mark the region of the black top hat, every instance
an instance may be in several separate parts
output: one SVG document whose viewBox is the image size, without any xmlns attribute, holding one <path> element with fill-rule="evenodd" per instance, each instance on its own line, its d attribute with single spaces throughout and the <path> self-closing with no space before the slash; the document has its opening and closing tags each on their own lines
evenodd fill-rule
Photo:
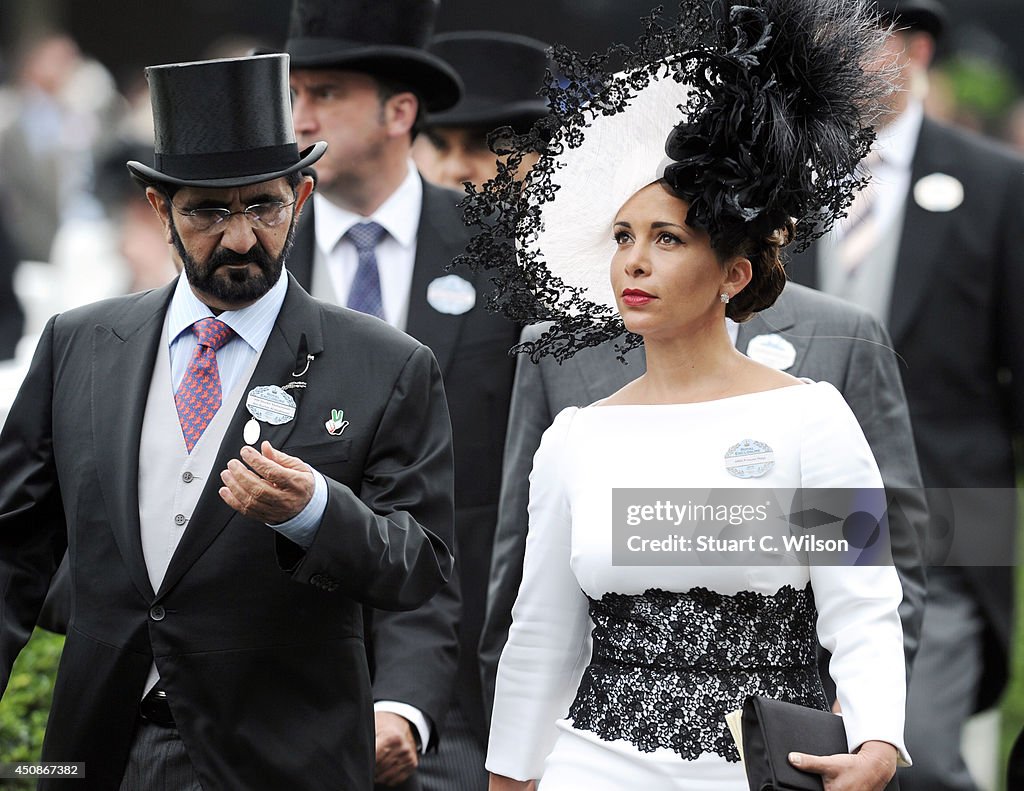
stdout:
<svg viewBox="0 0 1024 791">
<path fill-rule="evenodd" d="M 279 54 L 153 66 L 145 69 L 150 88 L 155 134 L 153 168 L 134 160 L 126 163 L 132 175 L 145 183 L 167 183 L 183 186 L 208 187 L 236 187 L 273 180 L 314 164 L 324 153 L 327 143 L 320 141 L 299 153 L 293 128 L 288 77 L 288 55 Z"/>
<path fill-rule="evenodd" d="M 885 22 L 894 24 L 898 28 L 908 28 L 916 30 L 922 30 L 930 34 L 933 38 L 938 39 L 942 34 L 946 21 L 946 13 L 944 8 L 938 0 L 877 0 L 878 11 Z"/>
<path fill-rule="evenodd" d="M 454 67 L 463 81 L 464 91 L 462 99 L 451 109 L 430 115 L 429 123 L 440 126 L 495 125 L 527 126 L 548 112 L 548 103 L 537 94 L 544 85 L 548 61 L 547 47 L 543 42 L 525 36 L 487 31 L 468 31 L 438 35 L 431 41 L 429 49 Z"/>
<path fill-rule="evenodd" d="M 420 95 L 428 112 L 443 110 L 455 105 L 461 94 L 461 81 L 452 67 L 425 49 L 433 28 L 439 0 L 296 0 L 292 10 L 291 27 L 285 50 L 291 55 L 291 68 L 331 68 L 358 71 L 407 85 Z"/>
</svg>

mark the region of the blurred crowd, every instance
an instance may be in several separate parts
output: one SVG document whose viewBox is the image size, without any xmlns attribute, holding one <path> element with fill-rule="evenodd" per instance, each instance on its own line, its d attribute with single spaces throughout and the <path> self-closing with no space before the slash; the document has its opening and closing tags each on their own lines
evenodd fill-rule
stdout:
<svg viewBox="0 0 1024 791">
<path fill-rule="evenodd" d="M 118 85 L 109 69 L 81 49 L 72 36 L 56 31 L 20 43 L 11 54 L 0 90 L 0 421 L 6 415 L 45 321 L 53 314 L 103 298 L 162 286 L 176 275 L 161 228 L 142 191 L 128 176 L 126 160 L 152 161 L 153 129 L 147 84 L 141 72 L 126 85 Z M 231 37 L 205 55 L 223 57 L 245 54 L 254 43 Z"/>
</svg>

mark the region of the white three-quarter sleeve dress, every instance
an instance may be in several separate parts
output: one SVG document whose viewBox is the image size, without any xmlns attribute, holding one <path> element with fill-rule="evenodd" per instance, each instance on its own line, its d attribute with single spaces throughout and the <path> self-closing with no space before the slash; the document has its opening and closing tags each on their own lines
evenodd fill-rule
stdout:
<svg viewBox="0 0 1024 791">
<path fill-rule="evenodd" d="M 701 403 L 662 405 L 601 405 L 563 410 L 543 437 L 531 474 L 530 523 L 523 577 L 507 645 L 500 661 L 487 761 L 489 771 L 521 780 L 540 778 L 540 791 L 746 790 L 746 780 L 723 716 L 753 693 L 827 709 L 816 665 L 816 644 L 826 647 L 851 750 L 869 739 L 891 742 L 908 761 L 904 744 L 905 666 L 898 607 L 903 593 L 892 566 L 751 565 L 747 566 L 625 566 L 612 564 L 612 490 L 616 488 L 811 488 L 882 489 L 879 472 L 859 426 L 840 394 L 828 383 L 810 383 Z M 726 468 L 727 450 L 747 439 L 769 448 L 774 462 L 760 477 L 738 478 Z"/>
</svg>

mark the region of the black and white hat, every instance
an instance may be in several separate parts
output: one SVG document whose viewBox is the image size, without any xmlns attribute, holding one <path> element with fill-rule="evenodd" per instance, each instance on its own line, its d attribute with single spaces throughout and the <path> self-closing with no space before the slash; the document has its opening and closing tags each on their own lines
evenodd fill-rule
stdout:
<svg viewBox="0 0 1024 791">
<path fill-rule="evenodd" d="M 560 46 L 553 50 L 554 68 L 564 78 L 546 89 L 550 112 L 527 133 L 508 140 L 509 162 L 494 180 L 478 187 L 465 200 L 466 219 L 480 228 L 460 262 L 486 272 L 495 286 L 489 302 L 517 322 L 553 321 L 553 329 L 520 350 L 564 359 L 580 350 L 624 335 L 609 282 L 609 266 L 614 250 L 612 223 L 619 208 L 639 189 L 662 178 L 688 206 L 687 223 L 708 233 L 713 246 L 728 235 L 761 239 L 791 225 L 798 248 L 821 235 L 844 213 L 864 179 L 858 167 L 873 141 L 872 123 L 889 85 L 885 78 L 864 69 L 886 37 L 870 0 L 745 0 L 724 4 L 703 0 L 683 0 L 677 21 L 647 18 L 645 35 L 632 47 L 621 46 L 587 59 Z M 523 156 L 533 149 L 544 153 L 523 180 L 514 177 Z M 628 336 L 623 348 L 639 345 L 641 338 Z"/>
</svg>

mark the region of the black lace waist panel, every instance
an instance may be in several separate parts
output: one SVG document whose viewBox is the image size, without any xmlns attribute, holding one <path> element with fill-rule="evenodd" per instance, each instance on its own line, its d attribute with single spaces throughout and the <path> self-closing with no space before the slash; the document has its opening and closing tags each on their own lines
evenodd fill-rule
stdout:
<svg viewBox="0 0 1024 791">
<path fill-rule="evenodd" d="M 575 728 L 590 731 L 606 741 L 624 739 L 645 753 L 667 747 L 689 761 L 708 751 L 738 762 L 738 752 L 723 717 L 729 712 L 740 708 L 747 695 L 759 695 L 821 709 L 828 709 L 816 665 L 815 605 L 809 584 L 800 591 L 787 585 L 771 596 L 747 590 L 731 596 L 697 587 L 681 593 L 650 589 L 640 595 L 606 594 L 599 600 L 590 599 L 590 613 L 594 624 L 592 657 L 569 713 Z"/>
</svg>

